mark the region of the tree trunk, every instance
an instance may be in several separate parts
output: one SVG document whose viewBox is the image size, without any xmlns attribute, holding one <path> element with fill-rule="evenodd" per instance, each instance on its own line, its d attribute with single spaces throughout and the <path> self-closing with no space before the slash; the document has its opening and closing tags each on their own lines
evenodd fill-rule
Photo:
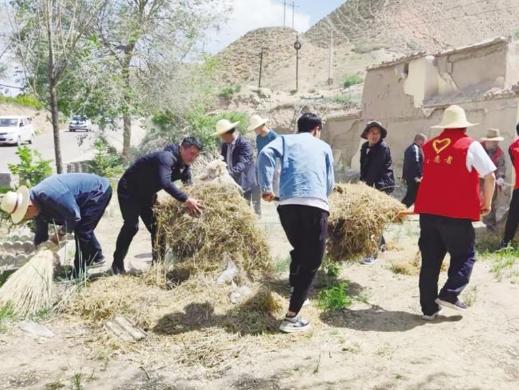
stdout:
<svg viewBox="0 0 519 390">
<path fill-rule="evenodd" d="M 128 161 L 130 152 L 132 131 L 131 126 L 132 121 L 131 118 L 131 95 L 130 72 L 130 66 L 132 55 L 132 51 L 127 52 L 122 71 L 124 86 L 125 90 L 124 95 L 124 100 L 125 108 L 123 116 L 123 149 L 122 153 L 124 161 Z"/>
<path fill-rule="evenodd" d="M 49 94 L 49 101 L 53 131 L 53 135 L 55 156 L 56 169 L 58 174 L 63 173 L 63 167 L 61 149 L 60 135 L 59 130 L 59 120 L 58 99 L 57 94 L 56 87 L 53 82 L 51 82 Z"/>
<path fill-rule="evenodd" d="M 56 169 L 58 174 L 64 173 L 63 172 L 59 127 L 59 122 L 58 99 L 56 86 L 57 84 L 55 57 L 54 56 L 54 40 L 53 21 L 54 15 L 52 5 L 49 1 L 45 1 L 45 7 L 46 23 L 48 43 L 48 58 L 47 69 L 49 85 L 49 108 L 51 112 L 53 131 Z"/>
</svg>

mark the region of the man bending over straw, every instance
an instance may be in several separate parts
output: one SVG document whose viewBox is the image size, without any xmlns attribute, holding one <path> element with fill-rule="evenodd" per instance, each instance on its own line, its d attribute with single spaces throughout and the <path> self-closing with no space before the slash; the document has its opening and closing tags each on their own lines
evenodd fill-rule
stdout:
<svg viewBox="0 0 519 390">
<path fill-rule="evenodd" d="M 157 197 L 157 192 L 163 190 L 180 202 L 192 213 L 200 213 L 202 207 L 198 200 L 192 198 L 175 186 L 174 181 L 181 180 L 186 184 L 191 182 L 190 166 L 196 159 L 202 149 L 202 143 L 194 137 L 186 137 L 180 145 L 169 145 L 165 150 L 151 153 L 144 156 L 135 161 L 125 172 L 119 182 L 117 191 L 119 204 L 124 222 L 117 239 L 112 268 L 114 274 L 125 274 L 124 260 L 131 242 L 138 231 L 139 217 L 143 221 L 152 238 L 152 244 L 153 262 L 157 261 L 161 256 L 161 247 L 157 242 L 157 225 L 153 210 Z"/>
<path fill-rule="evenodd" d="M 288 311 L 280 327 L 281 331 L 288 333 L 306 331 L 310 326 L 309 321 L 298 315 L 307 297 L 310 287 L 323 259 L 329 211 L 328 198 L 334 186 L 333 156 L 329 145 L 320 140 L 322 125 L 321 119 L 313 113 L 305 113 L 298 119 L 298 134 L 282 136 L 277 138 L 264 147 L 259 155 L 258 164 L 259 180 L 263 195 L 263 199 L 270 202 L 276 197 L 273 191 L 273 179 L 277 159 L 281 162 L 280 190 L 278 211 L 281 223 L 292 246 L 289 283 L 291 288 L 291 297 Z"/>
<path fill-rule="evenodd" d="M 74 262 L 74 277 L 78 277 L 85 273 L 87 265 L 99 265 L 105 262 L 101 247 L 93 231 L 102 217 L 112 195 L 112 190 L 108 179 L 93 174 L 77 173 L 69 173 L 48 177 L 30 190 L 23 186 L 19 188 L 17 192 L 8 192 L 2 200 L 1 209 L 11 215 L 13 223 L 19 223 L 25 220 L 34 219 L 36 228 L 34 244 L 38 245 L 49 239 L 48 228 L 49 224 L 59 225 L 63 227 L 63 232 L 74 232 L 76 243 L 76 252 Z M 58 241 L 58 235 L 54 235 L 50 240 Z"/>
</svg>

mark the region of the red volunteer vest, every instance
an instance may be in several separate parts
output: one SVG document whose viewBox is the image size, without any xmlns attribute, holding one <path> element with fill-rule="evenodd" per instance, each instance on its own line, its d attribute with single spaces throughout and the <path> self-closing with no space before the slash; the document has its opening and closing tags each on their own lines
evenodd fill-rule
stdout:
<svg viewBox="0 0 519 390">
<path fill-rule="evenodd" d="M 468 219 L 474 221 L 480 221 L 479 175 L 475 169 L 469 172 L 466 166 L 467 153 L 470 145 L 475 141 L 464 133 L 461 129 L 446 129 L 441 134 L 424 145 L 424 162 L 423 179 L 420 185 L 415 206 L 415 212 L 419 214 L 428 214 L 460 219 Z"/>
<path fill-rule="evenodd" d="M 515 172 L 515 185 L 514 189 L 519 189 L 519 139 L 518 139 L 511 144 L 509 148 L 509 153 L 512 159 L 513 164 Z"/>
</svg>

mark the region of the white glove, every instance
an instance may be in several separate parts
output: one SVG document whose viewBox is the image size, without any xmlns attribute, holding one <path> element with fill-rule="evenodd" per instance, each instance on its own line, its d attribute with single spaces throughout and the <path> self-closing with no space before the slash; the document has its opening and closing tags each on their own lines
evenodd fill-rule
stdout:
<svg viewBox="0 0 519 390">
<path fill-rule="evenodd" d="M 497 186 L 501 187 L 502 186 L 505 184 L 505 180 L 502 178 L 498 178 L 496 182 Z"/>
</svg>

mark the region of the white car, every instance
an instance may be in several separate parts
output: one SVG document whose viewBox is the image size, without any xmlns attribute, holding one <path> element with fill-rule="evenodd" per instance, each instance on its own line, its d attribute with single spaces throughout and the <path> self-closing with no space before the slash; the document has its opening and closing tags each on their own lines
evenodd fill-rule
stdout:
<svg viewBox="0 0 519 390">
<path fill-rule="evenodd" d="M 88 132 L 92 131 L 92 123 L 87 117 L 79 115 L 73 115 L 69 123 L 69 132 L 84 131 Z"/>
<path fill-rule="evenodd" d="M 0 144 L 9 144 L 20 145 L 23 143 L 27 143 L 32 144 L 34 135 L 34 130 L 30 118 L 21 116 L 0 116 Z"/>
</svg>

